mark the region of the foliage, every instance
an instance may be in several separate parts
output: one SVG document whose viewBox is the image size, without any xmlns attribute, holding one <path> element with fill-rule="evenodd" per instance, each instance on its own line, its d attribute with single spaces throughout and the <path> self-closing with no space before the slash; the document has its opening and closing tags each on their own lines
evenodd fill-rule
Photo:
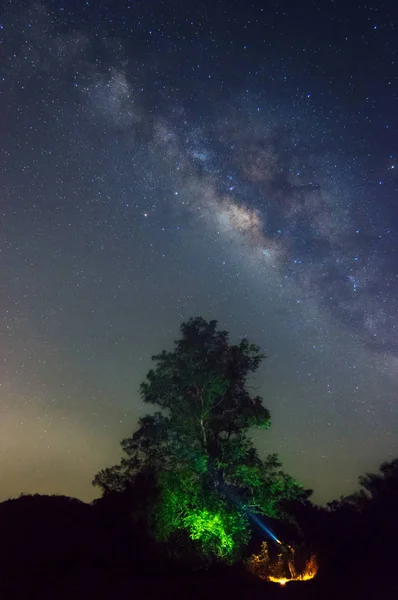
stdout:
<svg viewBox="0 0 398 600">
<path fill-rule="evenodd" d="M 382 463 L 379 469 L 379 473 L 367 473 L 359 477 L 359 481 L 361 488 L 358 492 L 344 499 L 344 501 L 351 503 L 360 509 L 366 509 L 372 507 L 376 504 L 386 504 L 395 506 L 398 501 L 398 458 L 391 461 Z"/>
<path fill-rule="evenodd" d="M 210 511 L 206 508 L 199 508 L 194 511 L 188 513 L 184 518 L 184 525 L 189 531 L 191 539 L 200 541 L 203 549 L 205 553 L 215 553 L 217 557 L 230 559 L 236 553 L 236 549 L 239 548 L 238 541 L 243 542 L 247 542 L 247 523 L 243 515 L 237 511 L 228 511 L 225 504 L 220 503 L 219 512 Z"/>
<path fill-rule="evenodd" d="M 256 371 L 263 357 L 258 347 L 244 339 L 237 345 L 230 344 L 227 332 L 218 330 L 216 321 L 208 322 L 201 318 L 194 318 L 181 325 L 182 338 L 175 342 L 175 349 L 171 352 L 164 351 L 153 357 L 156 367 L 150 371 L 140 389 L 144 402 L 158 406 L 161 410 L 140 419 L 138 431 L 121 442 L 125 455 L 120 464 L 102 471 L 95 477 L 94 484 L 102 488 L 104 494 L 125 489 L 134 485 L 135 477 L 144 469 L 151 469 L 156 475 L 158 495 L 149 512 L 149 522 L 158 540 L 167 540 L 177 530 L 186 530 L 205 555 L 212 554 L 225 560 L 233 560 L 242 546 L 249 540 L 249 527 L 246 511 L 277 517 L 282 516 L 282 501 L 304 497 L 306 493 L 294 480 L 283 472 L 276 456 L 271 454 L 264 461 L 260 459 L 249 435 L 250 428 L 255 427 L 266 429 L 270 426 L 270 415 L 259 396 L 251 396 L 246 387 L 248 376 Z"/>
<path fill-rule="evenodd" d="M 257 554 L 252 554 L 246 562 L 247 568 L 251 574 L 258 578 L 262 580 L 266 580 L 268 578 L 270 570 L 270 556 L 268 544 L 266 541 L 263 541 L 261 545 L 260 552 Z"/>
</svg>

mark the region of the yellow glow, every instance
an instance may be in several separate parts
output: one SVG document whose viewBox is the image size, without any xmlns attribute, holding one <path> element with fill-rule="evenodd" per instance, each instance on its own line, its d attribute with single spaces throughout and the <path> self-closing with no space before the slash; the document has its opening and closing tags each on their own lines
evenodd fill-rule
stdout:
<svg viewBox="0 0 398 600">
<path fill-rule="evenodd" d="M 316 575 L 318 571 L 318 566 L 317 561 L 315 555 L 311 555 L 310 559 L 306 561 L 304 570 L 300 573 L 296 573 L 294 567 L 292 559 L 288 561 L 288 566 L 292 576 L 289 578 L 284 577 L 280 578 L 270 575 L 267 577 L 268 581 L 274 582 L 284 586 L 287 583 L 291 581 L 307 581 L 313 579 Z"/>
<path fill-rule="evenodd" d="M 287 557 L 286 554 L 278 554 L 277 558 L 271 559 L 268 551 L 267 542 L 263 542 L 260 555 L 253 555 L 250 560 L 248 566 L 249 570 L 261 579 L 276 583 L 282 586 L 284 586 L 291 581 L 307 581 L 313 579 L 316 575 L 318 571 L 318 564 L 315 555 L 311 555 L 305 563 L 304 569 L 300 572 L 297 571 L 295 565 L 295 550 L 290 546 L 286 546 L 290 553 Z"/>
<path fill-rule="evenodd" d="M 276 583 L 278 583 L 283 586 L 288 582 L 288 579 L 284 578 L 279 579 L 271 576 L 267 579 L 270 581 Z"/>
</svg>

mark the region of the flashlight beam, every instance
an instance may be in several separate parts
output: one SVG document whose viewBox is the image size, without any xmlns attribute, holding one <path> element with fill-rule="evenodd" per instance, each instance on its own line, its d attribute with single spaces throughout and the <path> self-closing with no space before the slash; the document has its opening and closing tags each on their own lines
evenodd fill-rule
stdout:
<svg viewBox="0 0 398 600">
<path fill-rule="evenodd" d="M 252 513 L 248 513 L 249 515 L 256 524 L 271 537 L 274 541 L 280 545 L 282 545 L 282 543 L 273 533 L 269 528 L 265 526 L 263 522 L 255 515 Z"/>
</svg>

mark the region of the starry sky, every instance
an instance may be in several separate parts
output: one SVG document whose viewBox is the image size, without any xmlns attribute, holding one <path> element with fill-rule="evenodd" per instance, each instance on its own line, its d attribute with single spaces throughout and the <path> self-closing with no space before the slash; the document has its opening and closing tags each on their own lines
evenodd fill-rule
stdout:
<svg viewBox="0 0 398 600">
<path fill-rule="evenodd" d="M 14 1 L 4 2 L 0 14 L 0 333 L 0 500 L 23 493 L 60 493 L 90 500 L 97 494 L 90 482 L 98 470 L 120 460 L 119 441 L 133 431 L 138 417 L 148 412 L 137 391 L 151 364 L 150 355 L 171 348 L 182 320 L 198 315 L 219 321 L 235 341 L 244 336 L 261 346 L 267 357 L 251 385 L 271 411 L 272 430 L 253 434 L 261 456 L 277 451 L 289 473 L 315 491 L 314 500 L 323 503 L 355 490 L 359 475 L 398 455 L 398 208 L 398 8 L 395 2 L 347 0 L 250 2 L 238 0 L 92 0 Z"/>
</svg>

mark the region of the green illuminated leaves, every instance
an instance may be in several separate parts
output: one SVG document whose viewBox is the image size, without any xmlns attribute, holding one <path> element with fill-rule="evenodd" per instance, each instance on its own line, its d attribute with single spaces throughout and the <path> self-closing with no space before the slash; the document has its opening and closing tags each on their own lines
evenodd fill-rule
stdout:
<svg viewBox="0 0 398 600">
<path fill-rule="evenodd" d="M 200 541 L 202 546 L 205 551 L 209 551 L 221 558 L 226 557 L 232 554 L 236 545 L 233 533 L 244 531 L 245 527 L 244 522 L 237 524 L 236 516 L 228 513 L 215 513 L 203 508 L 189 513 L 184 519 L 184 525 L 189 531 L 191 539 Z"/>
</svg>

